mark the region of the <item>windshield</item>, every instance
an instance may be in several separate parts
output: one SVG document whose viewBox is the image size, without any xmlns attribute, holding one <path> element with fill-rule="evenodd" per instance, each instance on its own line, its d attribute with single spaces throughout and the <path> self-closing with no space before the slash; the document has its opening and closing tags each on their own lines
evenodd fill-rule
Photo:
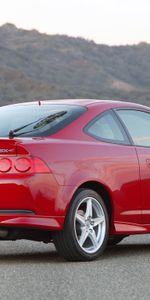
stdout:
<svg viewBox="0 0 150 300">
<path fill-rule="evenodd" d="M 81 106 L 75 105 L 65 105 L 57 104 L 59 105 L 49 104 L 44 104 L 40 105 L 36 104 L 32 104 L 30 105 L 16 105 L 5 106 L 0 108 L 0 137 L 15 137 L 19 136 L 26 137 L 42 137 L 51 135 L 57 132 L 62 129 L 78 117 L 84 112 L 86 111 L 86 108 Z"/>
</svg>

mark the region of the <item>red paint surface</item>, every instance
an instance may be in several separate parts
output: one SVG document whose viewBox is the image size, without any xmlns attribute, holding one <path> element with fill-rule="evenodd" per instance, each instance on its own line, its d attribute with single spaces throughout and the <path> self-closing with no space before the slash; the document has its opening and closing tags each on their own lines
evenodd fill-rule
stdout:
<svg viewBox="0 0 150 300">
<path fill-rule="evenodd" d="M 13 163 L 16 159 L 24 158 L 27 165 L 23 172 L 13 172 L 9 170 L 0 172 L 0 210 L 29 210 L 33 211 L 35 215 L 22 215 L 0 214 L 0 226 L 13 226 L 34 227 L 44 229 L 59 230 L 63 228 L 64 221 L 72 198 L 75 192 L 82 184 L 93 181 L 105 188 L 109 195 L 112 208 L 112 214 L 110 230 L 111 234 L 129 234 L 150 232 L 150 168 L 145 161 L 150 158 L 150 152 L 149 148 L 139 147 L 137 150 L 135 146 L 119 145 L 98 141 L 86 134 L 83 129 L 87 123 L 99 114 L 108 109 L 120 107 L 141 107 L 135 104 L 130 104 L 118 102 L 96 102 L 92 104 L 83 101 L 83 105 L 87 106 L 87 111 L 75 121 L 62 130 L 50 137 L 44 138 L 30 138 L 0 139 L 0 148 L 13 149 L 11 153 L 0 153 L 0 159 L 5 158 L 10 159 Z M 37 172 L 36 169 L 28 168 L 28 160 L 35 158 L 44 163 L 46 167 Z M 39 164 L 37 169 L 40 170 Z"/>
</svg>

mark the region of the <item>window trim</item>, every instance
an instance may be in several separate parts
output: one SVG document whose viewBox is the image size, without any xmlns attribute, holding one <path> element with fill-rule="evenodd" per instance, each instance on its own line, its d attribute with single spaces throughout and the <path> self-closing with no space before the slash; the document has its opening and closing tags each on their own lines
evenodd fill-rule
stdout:
<svg viewBox="0 0 150 300">
<path fill-rule="evenodd" d="M 117 108 L 113 109 L 118 119 L 122 125 L 131 142 L 133 146 L 143 148 L 150 148 L 150 146 L 139 145 L 135 144 L 129 131 L 125 124 L 122 120 L 117 112 L 118 111 L 123 110 L 138 111 L 150 114 L 150 110 L 149 110 L 142 108 L 143 109 L 138 108 L 134 108 L 130 107 L 132 108 L 126 107 L 128 108 L 123 107 L 125 108 Z"/>
<path fill-rule="evenodd" d="M 115 144 L 119 145 L 130 146 L 132 145 L 132 140 L 130 139 L 130 135 L 128 135 L 122 124 L 122 123 L 118 117 L 118 116 L 114 111 L 113 109 L 108 109 L 104 111 L 97 115 L 89 122 L 88 123 L 83 129 L 84 133 L 89 136 L 90 136 L 95 139 L 99 141 L 111 144 Z M 99 137 L 95 135 L 88 132 L 89 127 L 102 116 L 108 113 L 109 113 L 110 113 L 114 120 L 118 126 L 124 138 L 124 141 L 122 142 L 118 140 L 113 139 L 110 139 Z"/>
</svg>

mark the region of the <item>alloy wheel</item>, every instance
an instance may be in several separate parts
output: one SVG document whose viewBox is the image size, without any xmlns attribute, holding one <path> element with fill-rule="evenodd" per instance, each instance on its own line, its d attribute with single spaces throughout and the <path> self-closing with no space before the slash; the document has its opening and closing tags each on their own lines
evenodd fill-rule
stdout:
<svg viewBox="0 0 150 300">
<path fill-rule="evenodd" d="M 95 253 L 101 246 L 103 242 L 105 237 L 106 227 L 106 221 L 104 212 L 103 208 L 99 202 L 95 198 L 91 197 L 85 197 L 79 204 L 76 210 L 74 222 L 74 226 L 76 239 L 79 245 L 82 249 L 84 251 L 89 254 Z"/>
</svg>

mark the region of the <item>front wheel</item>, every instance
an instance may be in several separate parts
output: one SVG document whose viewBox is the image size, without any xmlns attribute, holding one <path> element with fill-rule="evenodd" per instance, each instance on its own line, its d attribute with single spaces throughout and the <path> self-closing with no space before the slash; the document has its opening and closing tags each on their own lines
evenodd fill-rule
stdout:
<svg viewBox="0 0 150 300">
<path fill-rule="evenodd" d="M 99 194 L 92 190 L 88 189 L 80 189 L 76 196 L 74 198 L 71 205 L 65 221 L 64 229 L 60 232 L 56 232 L 53 234 L 53 238 L 56 248 L 61 256 L 68 260 L 92 260 L 98 257 L 102 253 L 105 248 L 107 244 L 108 235 L 109 227 L 108 215 L 107 210 L 103 201 Z"/>
</svg>

